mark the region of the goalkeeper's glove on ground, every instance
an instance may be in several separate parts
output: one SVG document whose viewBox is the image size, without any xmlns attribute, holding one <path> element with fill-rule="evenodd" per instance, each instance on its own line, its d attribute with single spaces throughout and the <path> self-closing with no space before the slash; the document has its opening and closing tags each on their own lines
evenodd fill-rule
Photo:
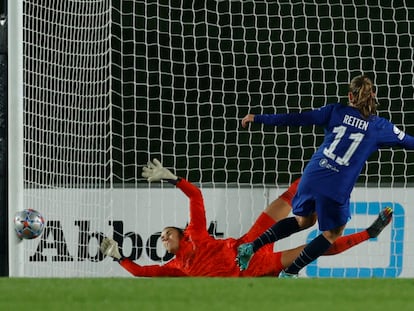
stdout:
<svg viewBox="0 0 414 311">
<path fill-rule="evenodd" d="M 166 180 L 174 184 L 178 179 L 178 177 L 171 172 L 171 171 L 166 168 L 164 168 L 159 160 L 155 159 L 153 161 L 148 163 L 148 166 L 143 168 L 142 176 L 147 179 L 148 182 L 158 181 L 162 180 Z"/>
<path fill-rule="evenodd" d="M 100 248 L 101 252 L 105 255 L 113 258 L 117 260 L 118 261 L 122 260 L 123 258 L 120 253 L 118 248 L 118 244 L 115 240 L 105 237 L 102 242 Z"/>
</svg>

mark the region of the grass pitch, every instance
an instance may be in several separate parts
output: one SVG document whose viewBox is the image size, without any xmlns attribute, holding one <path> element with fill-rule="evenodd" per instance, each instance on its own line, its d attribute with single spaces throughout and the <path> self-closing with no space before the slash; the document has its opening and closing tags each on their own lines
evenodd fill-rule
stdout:
<svg viewBox="0 0 414 311">
<path fill-rule="evenodd" d="M 312 279 L 238 278 L 73 278 L 63 279 L 45 278 L 0 278 L 0 310 L 27 310 L 36 311 L 57 310 L 61 311 L 70 310 L 82 311 L 107 310 L 149 310 L 153 311 L 170 310 L 219 310 L 228 311 L 235 310 L 242 311 L 303 310 L 334 311 L 365 310 L 409 311 L 414 310 L 414 279 Z"/>
</svg>

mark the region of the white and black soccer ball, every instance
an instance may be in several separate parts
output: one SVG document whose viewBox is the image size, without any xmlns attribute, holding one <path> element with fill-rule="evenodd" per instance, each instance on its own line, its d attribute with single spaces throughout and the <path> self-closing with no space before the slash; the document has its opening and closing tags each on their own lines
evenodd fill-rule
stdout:
<svg viewBox="0 0 414 311">
<path fill-rule="evenodd" d="M 15 230 L 19 238 L 24 239 L 32 239 L 36 238 L 42 234 L 45 224 L 45 220 L 43 216 L 37 211 L 32 209 L 26 209 L 16 213 L 14 219 Z"/>
</svg>

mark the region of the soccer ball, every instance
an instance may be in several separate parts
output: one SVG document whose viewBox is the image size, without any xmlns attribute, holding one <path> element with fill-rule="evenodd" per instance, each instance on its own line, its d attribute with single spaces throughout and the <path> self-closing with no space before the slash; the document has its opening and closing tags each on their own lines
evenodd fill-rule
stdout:
<svg viewBox="0 0 414 311">
<path fill-rule="evenodd" d="M 45 220 L 41 214 L 37 211 L 32 209 L 26 209 L 16 213 L 14 219 L 15 230 L 19 238 L 24 239 L 32 239 L 36 238 L 41 235 L 45 224 Z"/>
</svg>

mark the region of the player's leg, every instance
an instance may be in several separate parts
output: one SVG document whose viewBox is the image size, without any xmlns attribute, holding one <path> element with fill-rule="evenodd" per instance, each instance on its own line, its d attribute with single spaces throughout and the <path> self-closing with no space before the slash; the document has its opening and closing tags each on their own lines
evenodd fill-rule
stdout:
<svg viewBox="0 0 414 311">
<path fill-rule="evenodd" d="M 273 225 L 257 238 L 253 242 L 240 245 L 238 248 L 238 252 L 236 260 L 241 270 L 245 270 L 248 266 L 252 256 L 257 251 L 263 246 L 289 236 L 292 234 L 302 230 L 308 228 L 314 224 L 316 219 L 316 214 L 311 215 L 307 217 L 298 216 L 286 218 L 281 220 Z"/>
<path fill-rule="evenodd" d="M 298 247 L 282 251 L 281 260 L 281 264 L 282 262 L 283 269 L 285 269 L 290 266 L 293 262 L 300 254 L 306 246 L 306 244 L 305 244 Z"/>
<path fill-rule="evenodd" d="M 281 220 L 277 223 L 272 226 L 267 230 L 264 233 L 251 243 L 252 245 L 253 252 L 255 252 L 263 246 L 270 243 L 277 241 L 289 236 L 294 233 L 310 227 L 316 222 L 316 214 L 312 213 L 311 215 L 307 216 L 299 216 L 289 217 Z"/>
<path fill-rule="evenodd" d="M 335 241 L 328 249 L 323 255 L 324 256 L 331 255 L 335 255 L 343 252 L 354 246 L 355 246 L 363 242 L 369 240 L 370 236 L 367 231 L 368 230 L 364 230 L 353 234 L 342 236 L 335 240 Z M 282 251 L 281 261 L 284 268 L 285 269 L 291 265 L 294 261 L 301 253 L 306 246 L 306 244 L 295 248 Z"/>
<path fill-rule="evenodd" d="M 344 236 L 339 237 L 323 255 L 323 256 L 339 254 L 371 238 L 377 237 L 383 230 L 392 220 L 393 210 L 389 207 L 385 207 L 379 214 L 375 221 L 365 230 L 352 234 Z M 281 258 L 281 263 L 284 268 L 289 267 L 293 262 L 300 254 L 307 245 L 301 245 L 299 247 L 287 250 L 282 251 Z"/>
<path fill-rule="evenodd" d="M 314 257 L 313 251 L 304 249 L 309 245 L 302 245 L 295 248 L 282 251 L 281 260 L 282 266 L 284 267 L 284 271 L 289 275 L 281 275 L 285 277 L 291 275 L 298 274 L 299 270 L 303 267 L 296 265 L 295 260 L 300 259 L 299 263 L 303 263 L 301 255 L 306 257 L 307 259 L 309 255 L 309 260 L 311 260 L 310 256 Z M 338 254 L 369 239 L 370 238 L 367 230 L 366 230 L 352 234 L 340 237 L 331 244 L 327 244 L 329 249 L 320 255 L 333 255 Z M 300 269 L 296 271 L 289 267 L 294 263 L 295 267 Z"/>
<path fill-rule="evenodd" d="M 312 262 L 322 255 L 330 248 L 332 244 L 342 233 L 345 225 L 333 229 L 325 231 L 309 243 L 301 252 L 297 258 L 293 261 L 291 265 L 286 268 L 282 274 L 283 277 L 290 276 L 297 276 L 300 270 L 310 263 Z"/>
<path fill-rule="evenodd" d="M 350 218 L 349 199 L 341 203 L 335 201 L 330 198 L 321 195 L 315 194 L 316 211 L 318 215 L 319 229 L 324 232 L 310 242 L 288 268 L 283 271 L 290 275 L 297 275 L 301 269 L 316 259 L 327 251 L 335 241 L 335 240 L 341 236 L 346 224 Z"/>
</svg>

